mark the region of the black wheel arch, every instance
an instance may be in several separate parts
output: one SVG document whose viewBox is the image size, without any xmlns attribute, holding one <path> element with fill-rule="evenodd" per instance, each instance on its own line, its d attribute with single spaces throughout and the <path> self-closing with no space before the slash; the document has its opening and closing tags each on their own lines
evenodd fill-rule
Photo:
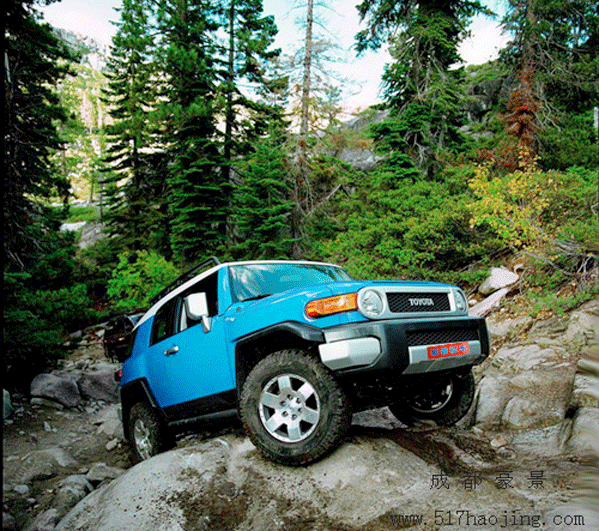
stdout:
<svg viewBox="0 0 599 531">
<path fill-rule="evenodd" d="M 298 322 L 290 321 L 281 323 L 265 328 L 242 337 L 236 344 L 235 351 L 236 384 L 239 397 L 245 380 L 255 365 L 270 354 L 281 350 L 293 348 L 302 350 L 317 357 L 317 346 L 325 342 L 324 334 L 321 329 Z"/>
<path fill-rule="evenodd" d="M 122 386 L 120 390 L 120 394 L 122 414 L 122 421 L 125 439 L 130 440 L 129 425 L 129 414 L 131 409 L 136 403 L 145 402 L 157 412 L 160 418 L 166 422 L 166 419 L 151 390 L 146 378 L 140 378 L 127 383 Z"/>
</svg>

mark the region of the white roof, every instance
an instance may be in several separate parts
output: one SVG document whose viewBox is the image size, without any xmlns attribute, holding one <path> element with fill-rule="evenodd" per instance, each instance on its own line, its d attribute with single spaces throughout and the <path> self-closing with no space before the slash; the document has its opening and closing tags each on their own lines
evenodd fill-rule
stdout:
<svg viewBox="0 0 599 531">
<path fill-rule="evenodd" d="M 212 267 L 200 273 L 172 290 L 153 305 L 136 324 L 135 328 L 139 327 L 141 324 L 156 314 L 159 308 L 163 306 L 168 301 L 174 298 L 199 281 L 222 268 L 233 266 L 261 264 L 308 264 L 323 265 L 335 267 L 341 267 L 335 264 L 323 262 L 302 260 L 256 260 L 252 261 L 226 262 Z"/>
</svg>

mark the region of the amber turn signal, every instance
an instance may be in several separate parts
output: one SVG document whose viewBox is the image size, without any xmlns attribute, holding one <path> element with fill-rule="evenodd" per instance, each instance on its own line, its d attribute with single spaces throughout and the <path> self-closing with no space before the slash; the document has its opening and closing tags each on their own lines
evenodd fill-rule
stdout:
<svg viewBox="0 0 599 531">
<path fill-rule="evenodd" d="M 349 311 L 357 310 L 357 293 L 350 293 L 337 296 L 329 297 L 312 301 L 306 305 L 305 312 L 308 316 L 315 318 L 322 317 L 333 314 Z"/>
</svg>

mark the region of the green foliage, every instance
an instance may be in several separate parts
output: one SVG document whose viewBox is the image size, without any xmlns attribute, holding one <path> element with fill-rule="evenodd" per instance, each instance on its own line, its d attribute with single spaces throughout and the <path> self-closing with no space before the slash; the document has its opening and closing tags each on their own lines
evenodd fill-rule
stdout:
<svg viewBox="0 0 599 531">
<path fill-rule="evenodd" d="M 69 72 L 68 62 L 74 58 L 52 33 L 49 25 L 38 23 L 32 1 L 7 3 L 4 28 L 5 36 L 4 71 L 3 162 L 5 169 L 3 192 L 4 258 L 12 267 L 21 269 L 36 261 L 39 250 L 53 248 L 52 236 L 48 237 L 56 223 L 51 211 L 41 205 L 41 199 L 53 196 L 67 197 L 68 182 L 54 172 L 51 161 L 53 153 L 62 146 L 55 124 L 66 121 L 66 113 L 53 89 Z"/>
<path fill-rule="evenodd" d="M 471 227 L 487 225 L 500 239 L 507 248 L 518 249 L 525 247 L 539 248 L 551 243 L 559 233 L 566 231 L 569 223 L 585 219 L 587 223 L 587 232 L 584 238 L 592 237 L 594 222 L 591 216 L 591 204 L 594 200 L 595 173 L 581 168 L 571 168 L 565 172 L 551 170 L 543 171 L 536 164 L 523 163 L 519 170 L 505 174 L 493 174 L 488 166 L 479 166 L 469 184 L 477 198 L 472 204 Z"/>
<path fill-rule="evenodd" d="M 285 153 L 271 140 L 264 140 L 258 144 L 254 154 L 243 161 L 239 170 L 243 182 L 236 189 L 234 224 L 238 242 L 231 251 L 234 256 L 240 259 L 278 259 L 290 257 L 293 242 L 291 238 L 290 215 L 292 204 L 289 200 L 291 184 L 288 174 L 288 163 Z"/>
<path fill-rule="evenodd" d="M 90 310 L 91 304 L 85 284 L 77 284 L 57 289 L 37 289 L 32 287 L 40 281 L 30 274 L 5 272 L 3 291 L 4 312 L 3 327 L 4 345 L 3 366 L 9 387 L 23 390 L 27 390 L 29 382 L 35 375 L 54 366 L 66 354 L 67 350 L 64 344 L 67 339 L 67 334 L 92 321 L 96 313 Z"/>
<path fill-rule="evenodd" d="M 468 227 L 470 201 L 466 186 L 465 172 L 461 175 L 456 174 L 446 182 L 433 182 L 415 177 L 418 173 L 406 157 L 402 165 L 384 164 L 359 182 L 355 193 L 343 203 L 340 222 L 341 230 L 335 238 L 322 243 L 319 252 L 328 259 L 345 265 L 356 278 L 413 278 L 430 279 L 432 274 L 438 280 L 440 275 L 448 278 L 488 251 L 490 246 L 488 241 L 479 242 L 476 233 Z"/>
<path fill-rule="evenodd" d="M 114 311 L 127 312 L 137 311 L 148 309 L 151 300 L 165 287 L 177 278 L 180 274 L 179 270 L 171 263 L 155 252 L 141 251 L 119 255 L 117 264 L 108 283 L 107 293 L 111 299 L 111 307 Z"/>
</svg>

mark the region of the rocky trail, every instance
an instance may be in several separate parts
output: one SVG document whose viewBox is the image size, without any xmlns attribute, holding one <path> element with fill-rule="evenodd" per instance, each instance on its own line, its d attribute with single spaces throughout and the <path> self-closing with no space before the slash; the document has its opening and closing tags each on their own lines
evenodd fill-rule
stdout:
<svg viewBox="0 0 599 531">
<path fill-rule="evenodd" d="M 591 369 L 599 367 L 599 296 L 570 314 L 541 321 L 529 317 L 507 318 L 499 311 L 487 318 L 495 346 L 493 355 L 475 371 L 478 397 L 468 416 L 457 427 L 440 429 L 426 424 L 407 430 L 386 408 L 355 414 L 350 432 L 341 448 L 319 463 L 303 468 L 285 468 L 264 460 L 236 424 L 222 425 L 180 438 L 175 449 L 136 466 L 117 417 L 116 391 L 110 377 L 116 367 L 105 360 L 98 337 L 79 345 L 60 371 L 40 377 L 32 386 L 32 396 L 12 396 L 12 414 L 3 421 L 3 529 L 23 531 L 87 530 L 92 531 L 141 529 L 161 531 L 229 530 L 250 531 L 291 530 L 345 531 L 406 529 L 455 531 L 464 530 L 599 529 L 597 457 L 599 453 L 599 391 Z"/>
</svg>

